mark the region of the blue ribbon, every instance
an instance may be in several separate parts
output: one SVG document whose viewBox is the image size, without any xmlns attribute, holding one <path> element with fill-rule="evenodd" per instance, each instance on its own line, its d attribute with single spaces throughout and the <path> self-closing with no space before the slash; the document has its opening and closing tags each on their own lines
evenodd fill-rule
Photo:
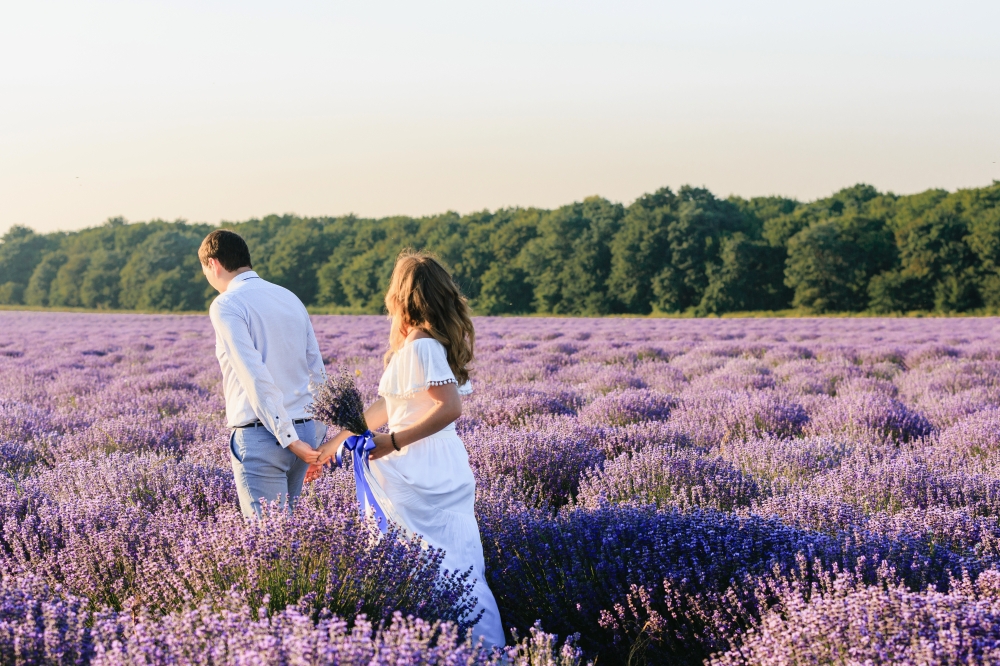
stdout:
<svg viewBox="0 0 1000 666">
<path fill-rule="evenodd" d="M 367 509 L 371 508 L 378 522 L 379 529 L 383 533 L 387 532 L 388 521 L 382 508 L 377 501 L 365 475 L 365 469 L 370 472 L 369 459 L 370 452 L 376 448 L 373 433 L 369 430 L 360 435 L 353 435 L 347 438 L 338 449 L 336 455 L 336 462 L 338 466 L 343 466 L 343 457 L 344 449 L 351 451 L 356 490 L 360 513 L 363 518 L 367 515 Z"/>
</svg>

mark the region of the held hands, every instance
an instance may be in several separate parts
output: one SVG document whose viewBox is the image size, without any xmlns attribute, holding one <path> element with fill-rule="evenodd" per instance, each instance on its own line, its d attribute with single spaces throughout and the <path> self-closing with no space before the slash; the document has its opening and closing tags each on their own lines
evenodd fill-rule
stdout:
<svg viewBox="0 0 1000 666">
<path fill-rule="evenodd" d="M 340 442 L 343 438 L 339 437 L 332 440 L 327 441 L 316 450 L 317 456 L 317 460 L 311 464 L 307 471 L 304 481 L 308 484 L 322 476 L 323 469 L 332 459 Z"/>
<path fill-rule="evenodd" d="M 319 478 L 325 466 L 330 463 L 342 438 L 327 442 L 315 451 L 317 458 L 316 462 L 311 462 L 305 477 L 305 482 L 309 483 Z M 378 459 L 394 451 L 390 435 L 381 433 L 374 435 L 373 439 L 376 445 L 375 449 L 371 450 L 369 454 L 369 460 Z"/>
<path fill-rule="evenodd" d="M 289 444 L 288 449 L 292 451 L 295 455 L 305 462 L 311 465 L 317 464 L 320 459 L 320 452 L 301 440 L 296 440 Z"/>
</svg>

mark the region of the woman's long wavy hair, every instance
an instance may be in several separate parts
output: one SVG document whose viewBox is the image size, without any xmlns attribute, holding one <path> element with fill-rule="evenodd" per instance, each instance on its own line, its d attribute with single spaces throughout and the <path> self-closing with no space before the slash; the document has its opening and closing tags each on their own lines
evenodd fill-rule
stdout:
<svg viewBox="0 0 1000 666">
<path fill-rule="evenodd" d="M 388 351 L 383 361 L 387 366 L 393 354 L 404 345 L 407 330 L 420 327 L 444 346 L 447 352 L 447 361 L 459 384 L 464 384 L 469 378 L 469 364 L 473 361 L 475 336 L 467 300 L 447 270 L 431 254 L 407 249 L 398 254 L 385 298 L 385 304 L 392 322 Z"/>
</svg>

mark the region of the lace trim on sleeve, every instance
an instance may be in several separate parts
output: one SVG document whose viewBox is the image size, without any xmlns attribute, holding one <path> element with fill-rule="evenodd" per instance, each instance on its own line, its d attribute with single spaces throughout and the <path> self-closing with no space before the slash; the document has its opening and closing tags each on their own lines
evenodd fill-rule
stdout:
<svg viewBox="0 0 1000 666">
<path fill-rule="evenodd" d="M 457 380 L 453 379 L 447 379 L 443 380 L 428 380 L 419 386 L 411 387 L 406 391 L 401 393 L 385 393 L 380 387 L 379 395 L 402 399 L 408 399 L 421 392 L 427 390 L 431 387 L 442 386 L 450 384 L 458 384 Z M 473 392 L 470 381 L 457 387 L 460 395 L 468 395 Z"/>
<path fill-rule="evenodd" d="M 458 383 L 447 361 L 446 350 L 438 341 L 426 338 L 411 342 L 394 355 L 384 373 L 379 384 L 378 394 L 382 396 L 403 399 L 407 399 L 431 387 Z M 471 383 L 467 382 L 458 386 L 459 395 L 469 395 L 472 391 Z"/>
</svg>

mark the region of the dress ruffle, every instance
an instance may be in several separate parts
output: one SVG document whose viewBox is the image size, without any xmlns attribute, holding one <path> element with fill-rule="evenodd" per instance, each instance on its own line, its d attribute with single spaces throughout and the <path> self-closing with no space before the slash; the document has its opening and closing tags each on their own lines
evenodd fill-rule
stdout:
<svg viewBox="0 0 1000 666">
<path fill-rule="evenodd" d="M 394 354 L 383 374 L 379 384 L 378 392 L 380 396 L 401 399 L 407 399 L 431 387 L 458 383 L 447 361 L 447 353 L 445 347 L 438 341 L 432 338 L 420 338 L 405 345 Z M 458 386 L 459 395 L 467 395 L 473 392 L 470 381 Z"/>
</svg>

